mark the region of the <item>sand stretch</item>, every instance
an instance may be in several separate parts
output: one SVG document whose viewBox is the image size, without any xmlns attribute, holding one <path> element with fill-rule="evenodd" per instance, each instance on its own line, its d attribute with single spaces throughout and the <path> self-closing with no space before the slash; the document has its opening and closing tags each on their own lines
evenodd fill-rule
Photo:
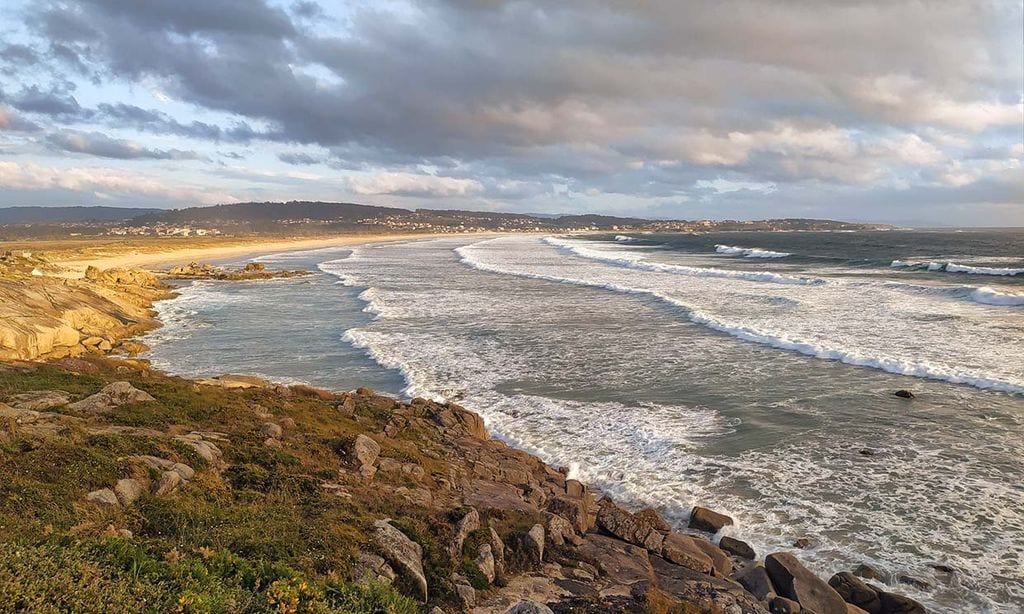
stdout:
<svg viewBox="0 0 1024 614">
<path fill-rule="evenodd" d="M 123 268 L 140 268 L 153 269 L 198 262 L 250 255 L 356 245 L 377 242 L 429 238 L 444 235 L 428 234 L 356 234 L 350 235 L 310 239 L 291 238 L 264 240 L 247 239 L 243 242 L 197 247 L 171 245 L 158 247 L 154 252 L 135 249 L 119 253 L 82 257 L 73 255 L 66 258 L 56 258 L 52 261 L 66 269 L 62 276 L 82 278 L 87 267 L 92 266 L 100 269 Z"/>
</svg>

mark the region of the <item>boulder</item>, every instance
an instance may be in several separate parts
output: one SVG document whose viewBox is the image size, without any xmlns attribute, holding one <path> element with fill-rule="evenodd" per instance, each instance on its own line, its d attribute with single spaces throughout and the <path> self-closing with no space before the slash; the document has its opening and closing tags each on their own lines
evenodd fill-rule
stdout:
<svg viewBox="0 0 1024 614">
<path fill-rule="evenodd" d="M 897 578 L 900 583 L 912 586 L 920 590 L 927 590 L 931 588 L 931 584 L 926 581 L 907 575 L 901 575 Z"/>
<path fill-rule="evenodd" d="M 386 520 L 380 520 L 374 523 L 376 540 L 385 557 L 398 572 L 407 578 L 416 588 L 418 599 L 423 602 L 427 602 L 428 594 L 428 588 L 422 564 L 422 547 L 410 539 Z"/>
<path fill-rule="evenodd" d="M 496 576 L 496 564 L 491 545 L 487 543 L 480 545 L 477 557 L 474 559 L 474 563 L 479 571 L 486 577 L 489 583 L 493 583 Z"/>
<path fill-rule="evenodd" d="M 591 561 L 597 564 L 607 577 L 610 582 L 615 585 L 629 585 L 641 581 L 654 581 L 655 575 L 648 552 L 644 549 L 616 539 L 592 533 L 585 536 L 583 542 L 578 549 L 582 559 Z"/>
<path fill-rule="evenodd" d="M 554 614 L 552 610 L 545 605 L 534 601 L 526 600 L 522 600 L 505 610 L 504 614 Z"/>
<path fill-rule="evenodd" d="M 655 586 L 669 596 L 682 601 L 686 606 L 683 611 L 690 612 L 708 612 L 738 614 L 764 614 L 764 607 L 755 597 L 731 580 L 716 578 L 672 564 L 657 556 L 651 556 L 650 560 L 655 574 Z M 632 586 L 638 589 L 646 583 L 638 582 Z"/>
<path fill-rule="evenodd" d="M 48 390 L 40 390 L 14 395 L 8 401 L 9 404 L 18 409 L 36 411 L 46 411 L 67 405 L 70 401 L 70 394 L 64 391 Z"/>
<path fill-rule="evenodd" d="M 696 539 L 687 535 L 675 533 L 670 533 L 664 540 L 661 554 L 666 560 L 691 570 L 710 575 L 714 568 L 713 560 L 706 554 L 701 549 L 696 543 Z"/>
<path fill-rule="evenodd" d="M 476 601 L 476 592 L 474 588 L 467 584 L 456 584 L 456 594 L 462 611 L 470 611 L 475 607 Z"/>
<path fill-rule="evenodd" d="M 203 458 L 212 465 L 217 466 L 222 466 L 223 453 L 216 444 L 205 439 L 202 434 L 193 432 L 186 435 L 176 436 L 175 440 L 179 441 L 191 447 Z"/>
<path fill-rule="evenodd" d="M 800 563 L 792 554 L 783 552 L 768 555 L 765 560 L 765 567 L 779 596 L 797 601 L 801 606 L 818 614 L 846 614 L 846 605 L 839 593 Z"/>
<path fill-rule="evenodd" d="M 719 577 L 728 577 L 732 572 L 732 562 L 728 555 L 722 550 L 710 542 L 702 539 L 694 539 L 694 544 L 706 555 L 711 559 L 713 566 L 713 571 L 712 575 Z"/>
<path fill-rule="evenodd" d="M 880 605 L 880 610 L 882 614 L 926 614 L 926 610 L 922 604 L 908 597 L 901 595 L 878 590 Z"/>
<path fill-rule="evenodd" d="M 873 614 L 879 614 L 881 610 L 881 604 L 877 591 L 849 572 L 841 572 L 834 575 L 829 579 L 828 584 L 848 603 L 857 606 Z"/>
<path fill-rule="evenodd" d="M 763 565 L 759 563 L 750 566 L 736 574 L 733 578 L 736 581 L 759 600 L 766 600 L 769 596 L 775 594 L 775 589 Z"/>
<path fill-rule="evenodd" d="M 524 542 L 528 553 L 533 561 L 538 565 L 542 564 L 543 560 L 545 537 L 545 530 L 542 525 L 536 524 L 527 532 Z"/>
<path fill-rule="evenodd" d="M 660 553 L 665 537 L 671 529 L 654 510 L 648 509 L 632 514 L 618 506 L 608 498 L 601 500 L 597 516 L 597 525 L 602 529 L 612 535 L 632 544 L 643 547 L 653 552 Z"/>
<path fill-rule="evenodd" d="M 796 614 L 802 611 L 801 605 L 795 601 L 784 597 L 776 596 L 771 600 L 769 609 L 772 614 Z"/>
<path fill-rule="evenodd" d="M 184 482 L 180 474 L 174 471 L 165 471 L 153 486 L 154 495 L 161 496 L 171 494 L 178 490 Z"/>
<path fill-rule="evenodd" d="M 356 557 L 357 564 L 350 578 L 354 582 L 369 581 L 375 581 L 390 585 L 397 576 L 391 566 L 387 564 L 384 558 L 374 554 L 360 552 Z"/>
<path fill-rule="evenodd" d="M 468 512 L 458 521 L 451 549 L 452 558 L 457 558 L 461 556 L 464 541 L 470 533 L 480 528 L 480 517 L 478 511 L 474 508 L 470 507 Z"/>
<path fill-rule="evenodd" d="M 13 423 L 18 425 L 36 423 L 43 414 L 37 411 L 13 407 L 0 402 L 0 421 L 5 420 L 13 421 Z"/>
<path fill-rule="evenodd" d="M 126 506 L 133 504 L 144 492 L 144 487 L 142 483 L 136 479 L 126 478 L 118 481 L 113 489 L 120 503 Z"/>
<path fill-rule="evenodd" d="M 500 575 L 503 574 L 505 569 L 505 547 L 504 543 L 493 527 L 489 527 L 490 541 L 492 548 L 492 553 L 495 559 L 496 574 Z"/>
<path fill-rule="evenodd" d="M 732 518 L 728 516 L 700 506 L 692 508 L 688 527 L 712 533 L 716 533 L 725 526 L 733 525 L 734 523 Z"/>
<path fill-rule="evenodd" d="M 179 474 L 183 480 L 187 481 L 193 479 L 195 475 L 195 470 L 191 467 L 183 463 L 173 463 L 169 469 Z"/>
<path fill-rule="evenodd" d="M 361 466 L 373 466 L 377 460 L 381 450 L 380 445 L 373 439 L 363 434 L 359 434 L 356 438 L 353 447 L 353 452 L 358 461 Z"/>
<path fill-rule="evenodd" d="M 484 480 L 470 480 L 465 487 L 464 501 L 468 505 L 483 509 L 496 509 L 506 511 L 519 511 L 529 513 L 534 513 L 538 511 L 537 507 L 533 504 L 524 500 L 519 489 L 509 484 Z"/>
<path fill-rule="evenodd" d="M 797 548 L 802 549 L 806 549 L 811 547 L 815 544 L 813 542 L 810 538 L 804 537 L 800 537 L 794 541 L 792 545 Z"/>
<path fill-rule="evenodd" d="M 867 564 L 861 563 L 853 572 L 854 575 L 864 578 L 884 581 L 882 573 L 875 568 Z"/>
<path fill-rule="evenodd" d="M 567 479 L 565 482 L 566 495 L 573 498 L 583 498 L 587 493 L 587 487 L 582 483 L 574 479 Z"/>
<path fill-rule="evenodd" d="M 556 514 L 546 513 L 547 521 L 547 539 L 554 545 L 559 546 L 564 545 L 567 541 L 571 543 L 575 543 L 579 540 L 572 526 L 567 520 Z"/>
<path fill-rule="evenodd" d="M 67 407 L 74 411 L 93 413 L 100 413 L 110 411 L 125 404 L 152 401 L 156 400 L 151 395 L 136 388 L 127 382 L 120 381 L 111 383 L 96 393 L 80 401 L 71 404 Z"/>
<path fill-rule="evenodd" d="M 89 493 L 85 495 L 85 500 L 90 503 L 94 504 L 101 507 L 105 507 L 114 508 L 119 506 L 119 501 L 114 491 L 109 488 L 103 488 Z"/>
<path fill-rule="evenodd" d="M 569 521 L 578 533 L 583 534 L 590 530 L 594 525 L 594 519 L 587 507 L 587 503 L 585 498 L 575 498 L 567 495 L 565 496 L 557 496 L 548 500 L 547 505 L 548 512 L 559 515 Z"/>
<path fill-rule="evenodd" d="M 280 439 L 283 434 L 283 428 L 278 424 L 270 422 L 267 422 L 262 424 L 260 431 L 263 436 L 276 439 Z"/>
<path fill-rule="evenodd" d="M 718 546 L 724 551 L 732 555 L 749 560 L 755 560 L 756 554 L 752 547 L 744 541 L 727 536 L 723 536 L 719 542 Z"/>
</svg>

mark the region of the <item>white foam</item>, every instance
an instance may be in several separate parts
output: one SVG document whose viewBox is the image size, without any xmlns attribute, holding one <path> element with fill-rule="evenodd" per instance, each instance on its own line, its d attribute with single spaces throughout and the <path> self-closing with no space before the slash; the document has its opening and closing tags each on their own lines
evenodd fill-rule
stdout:
<svg viewBox="0 0 1024 614">
<path fill-rule="evenodd" d="M 793 255 L 790 253 L 773 251 L 756 248 L 748 248 L 719 244 L 715 246 L 717 253 L 728 255 L 738 255 L 749 258 L 783 258 Z"/>
<path fill-rule="evenodd" d="M 1004 268 L 982 267 L 969 266 L 950 262 L 945 265 L 945 271 L 953 273 L 962 273 L 983 275 L 1006 276 L 1012 276 L 1024 273 L 1024 268 Z"/>
<path fill-rule="evenodd" d="M 974 289 L 971 293 L 971 298 L 976 302 L 989 305 L 1002 306 L 1024 306 L 1024 294 L 1001 292 L 989 287 L 981 287 Z"/>
<path fill-rule="evenodd" d="M 975 275 L 1006 276 L 1012 276 L 1024 274 L 1024 268 L 994 267 L 988 267 L 964 265 L 953 262 L 937 262 L 933 261 L 923 262 L 916 262 L 899 260 L 895 260 L 889 265 L 892 267 L 913 268 L 935 272 L 940 271 L 951 273 L 961 273 Z"/>
<path fill-rule="evenodd" d="M 623 250 L 609 251 L 600 251 L 579 245 L 578 241 L 568 240 L 552 237 L 545 237 L 544 241 L 551 245 L 565 250 L 579 257 L 599 261 L 621 267 L 639 270 L 697 277 L 712 277 L 757 282 L 797 285 L 819 285 L 828 283 L 822 279 L 783 275 L 771 272 L 745 271 L 687 266 L 645 261 L 645 254 Z"/>
<path fill-rule="evenodd" d="M 601 288 L 617 292 L 650 296 L 684 310 L 691 321 L 742 340 L 796 352 L 819 359 L 838 361 L 850 365 L 874 368 L 895 374 L 945 381 L 956 384 L 964 384 L 984 389 L 1019 394 L 1024 394 L 1024 384 L 1002 380 L 984 373 L 943 365 L 891 357 L 873 356 L 837 347 L 831 347 L 794 338 L 787 335 L 721 320 L 695 310 L 677 299 L 655 290 L 624 285 L 511 270 L 472 257 L 474 250 L 492 239 L 454 249 L 464 264 L 483 271 L 581 286 Z"/>
<path fill-rule="evenodd" d="M 890 282 L 883 284 L 883 287 L 896 289 L 917 294 L 972 301 L 976 303 L 991 306 L 1009 307 L 1024 306 L 1024 294 L 1003 292 L 990 287 L 960 286 L 932 286 L 908 284 Z"/>
<path fill-rule="evenodd" d="M 638 240 L 634 237 L 629 236 L 625 235 L 615 235 L 614 240 L 620 242 L 634 242 Z"/>
</svg>

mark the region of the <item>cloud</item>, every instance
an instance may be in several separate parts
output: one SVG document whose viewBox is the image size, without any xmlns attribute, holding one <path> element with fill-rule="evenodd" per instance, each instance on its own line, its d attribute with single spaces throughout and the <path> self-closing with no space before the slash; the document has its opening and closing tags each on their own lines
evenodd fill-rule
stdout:
<svg viewBox="0 0 1024 614">
<path fill-rule="evenodd" d="M 0 184 L 7 190 L 44 190 L 59 189 L 85 193 L 100 197 L 141 195 L 158 197 L 166 202 L 213 204 L 239 200 L 228 193 L 177 185 L 170 185 L 144 174 L 124 170 L 101 167 L 80 167 L 58 168 L 35 164 L 0 161 Z"/>
<path fill-rule="evenodd" d="M 153 149 L 147 148 L 136 142 L 113 138 L 97 132 L 91 132 L 87 133 L 73 130 L 64 130 L 48 135 L 46 141 L 51 147 L 67 152 L 85 154 L 99 157 L 125 160 L 138 159 L 169 160 L 187 160 L 200 158 L 195 152 L 174 149 L 166 150 Z"/>
<path fill-rule="evenodd" d="M 0 130 L 14 132 L 35 132 L 41 129 L 39 126 L 33 122 L 24 118 L 12 109 L 0 106 Z"/>
<path fill-rule="evenodd" d="M 250 148 L 262 171 L 317 164 L 354 172 L 347 184 L 356 195 L 392 195 L 527 207 L 533 197 L 564 210 L 609 202 L 607 196 L 645 198 L 653 212 L 661 198 L 700 199 L 716 195 L 712 185 L 777 185 L 778 191 L 734 190 L 753 198 L 781 198 L 785 186 L 808 190 L 825 202 L 838 191 L 900 187 L 902 194 L 983 183 L 1000 169 L 973 161 L 977 151 L 1005 152 L 1021 140 L 1024 59 L 1019 52 L 1019 25 L 1024 14 L 1017 4 L 972 0 L 962 2 L 730 0 L 682 5 L 674 0 L 596 3 L 579 0 L 427 0 L 415 3 L 341 3 L 253 0 L 190 0 L 155 2 L 38 0 L 28 12 L 26 44 L 11 44 L 0 53 L 50 65 L 22 72 L 4 103 L 36 120 L 74 128 L 79 147 L 51 125 L 58 151 L 88 151 L 123 159 L 145 159 L 166 152 L 146 141 L 149 134 L 206 142 L 275 143 L 267 157 Z M 109 128 L 137 132 L 129 143 L 100 139 Z M 75 80 L 94 80 L 97 85 L 75 91 Z"/>
<path fill-rule="evenodd" d="M 83 110 L 76 99 L 68 90 L 69 88 L 55 86 L 46 91 L 35 85 L 24 87 L 20 92 L 9 98 L 9 103 L 20 111 L 60 117 L 65 116 L 74 117 L 82 115 Z"/>
<path fill-rule="evenodd" d="M 476 180 L 420 174 L 391 172 L 382 172 L 366 176 L 349 178 L 346 185 L 356 195 L 379 195 L 383 194 L 405 196 L 449 197 L 454 196 L 464 196 L 482 191 L 484 187 Z"/>
</svg>

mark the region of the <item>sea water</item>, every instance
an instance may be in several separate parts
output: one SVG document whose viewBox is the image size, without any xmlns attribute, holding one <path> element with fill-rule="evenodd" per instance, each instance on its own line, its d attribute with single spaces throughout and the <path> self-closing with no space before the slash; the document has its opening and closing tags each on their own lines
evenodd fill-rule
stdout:
<svg viewBox="0 0 1024 614">
<path fill-rule="evenodd" d="M 1020 232 L 753 233 L 466 236 L 264 256 L 268 268 L 309 268 L 312 276 L 263 282 L 195 282 L 158 307 L 166 326 L 148 336 L 156 366 L 189 376 L 244 372 L 343 390 L 363 384 L 396 394 L 454 400 L 482 414 L 494 435 L 535 454 L 631 505 L 655 507 L 680 527 L 695 504 L 730 513 L 737 522 L 725 532 L 751 543 L 761 553 L 790 549 L 823 577 L 867 563 L 881 570 L 894 591 L 909 594 L 939 612 L 1019 612 L 1024 605 L 1024 239 Z M 932 585 L 923 590 L 898 581 L 908 575 Z M 799 551 L 791 546 L 797 538 L 808 538 L 813 546 Z M 899 388 L 913 391 L 913 401 L 893 396 Z"/>
</svg>

